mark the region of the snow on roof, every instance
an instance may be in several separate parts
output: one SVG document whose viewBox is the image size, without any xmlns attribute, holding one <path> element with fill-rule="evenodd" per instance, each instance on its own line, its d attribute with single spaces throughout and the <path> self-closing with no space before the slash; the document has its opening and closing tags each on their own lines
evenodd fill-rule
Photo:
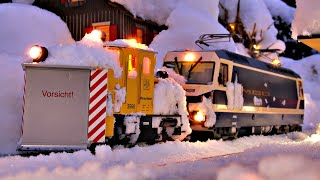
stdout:
<svg viewBox="0 0 320 180">
<path fill-rule="evenodd" d="M 297 40 L 297 36 L 301 35 L 305 36 L 309 36 L 313 34 L 320 34 L 320 11 L 317 10 L 320 8 L 320 1 L 316 0 L 296 0 L 296 2 L 297 8 L 295 13 L 294 20 L 292 23 L 292 37 Z"/>
<path fill-rule="evenodd" d="M 26 54 L 28 50 L 31 46 L 36 44 L 48 47 L 53 45 L 60 44 L 68 44 L 74 42 L 67 26 L 58 16 L 52 13 L 34 6 L 12 3 L 7 3 L 5 4 L 0 4 L 0 20 L 1 24 L 0 33 L 0 52 L 3 52 L 11 54 L 22 55 Z"/>
<path fill-rule="evenodd" d="M 283 21 L 284 21 L 288 24 L 291 24 L 293 20 L 295 11 L 295 8 L 289 6 L 284 2 L 281 0 L 264 0 L 264 1 L 270 12 L 273 17 L 277 17 L 277 16 L 281 17 Z"/>
<path fill-rule="evenodd" d="M 117 40 L 109 42 L 106 42 L 106 45 L 109 46 L 127 47 L 130 47 L 144 50 L 153 51 L 154 51 L 153 49 L 148 47 L 147 45 L 139 43 L 136 39 L 117 39 Z"/>
<path fill-rule="evenodd" d="M 48 48 L 49 53 L 48 57 L 44 63 L 47 64 L 71 65 L 76 66 L 89 66 L 91 67 L 113 69 L 116 77 L 120 77 L 122 72 L 122 68 L 120 67 L 118 59 L 119 59 L 119 54 L 116 52 L 103 47 L 103 43 L 100 37 L 99 31 L 93 31 L 89 34 L 86 34 L 82 40 L 78 42 L 70 44 L 53 46 Z"/>
<path fill-rule="evenodd" d="M 211 1 L 207 0 L 202 0 L 200 4 L 198 1 L 193 1 L 189 0 L 179 4 L 171 13 L 167 20 L 166 24 L 169 26 L 168 30 L 165 30 L 159 33 L 154 39 L 150 46 L 158 51 L 157 60 L 157 68 L 161 68 L 163 59 L 168 51 L 172 51 L 178 49 L 182 49 L 197 50 L 201 49 L 194 42 L 203 34 L 211 33 L 224 34 L 230 34 L 218 21 L 218 0 Z M 217 43 L 212 46 L 216 48 L 226 49 L 234 52 L 236 51 L 236 47 L 232 39 L 231 42 L 227 42 Z"/>
<path fill-rule="evenodd" d="M 270 4 L 265 2 L 264 0 L 259 0 L 251 1 L 249 0 L 245 1 L 231 0 L 233 1 L 227 0 L 220 0 L 221 5 L 220 10 L 220 17 L 225 17 L 225 13 L 224 8 L 228 11 L 228 16 L 227 23 L 235 23 L 237 14 L 238 2 L 240 2 L 239 7 L 240 8 L 239 15 L 242 23 L 246 32 L 252 34 L 255 30 L 256 34 L 255 38 L 257 42 L 262 41 L 258 44 L 262 50 L 263 49 L 267 48 L 271 45 L 277 41 L 277 37 L 278 30 L 273 26 L 274 20 L 273 22 L 272 16 L 268 8 L 274 9 L 266 5 Z"/>
<path fill-rule="evenodd" d="M 161 25 L 166 25 L 170 28 L 159 33 L 150 45 L 150 47 L 158 52 L 157 57 L 157 63 L 156 68 L 160 68 L 162 65 L 162 61 L 166 53 L 178 49 L 185 49 L 196 50 L 200 48 L 194 44 L 201 34 L 213 33 L 220 34 L 230 34 L 218 21 L 219 8 L 218 8 L 219 0 L 203 0 L 200 2 L 192 0 L 152 0 L 148 1 L 136 0 L 111 0 L 114 2 L 121 4 L 130 11 L 133 15 L 138 16 L 146 20 L 150 20 L 156 22 Z M 236 47 L 233 41 L 229 42 L 223 43 L 218 43 L 213 46 L 216 48 L 227 49 L 234 52 L 236 51 Z"/>
<path fill-rule="evenodd" d="M 151 20 L 159 24 L 166 24 L 167 19 L 170 15 L 171 13 L 177 6 L 181 1 L 182 0 L 150 0 L 146 1 L 142 0 L 112 0 L 110 1 L 115 2 L 121 4 L 127 9 L 135 16 L 138 16 L 146 20 Z"/>
</svg>

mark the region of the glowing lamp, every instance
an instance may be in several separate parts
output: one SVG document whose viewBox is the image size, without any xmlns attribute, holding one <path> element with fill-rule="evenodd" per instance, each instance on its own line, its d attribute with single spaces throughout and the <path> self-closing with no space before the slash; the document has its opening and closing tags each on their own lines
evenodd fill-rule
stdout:
<svg viewBox="0 0 320 180">
<path fill-rule="evenodd" d="M 205 121 L 205 115 L 200 111 L 199 111 L 195 114 L 194 119 L 195 121 L 200 122 Z"/>
<path fill-rule="evenodd" d="M 90 33 L 92 36 L 93 37 L 96 39 L 100 39 L 102 35 L 102 32 L 99 30 L 96 29 L 94 30 Z"/>
<path fill-rule="evenodd" d="M 33 62 L 40 62 L 45 61 L 45 60 L 48 56 L 48 50 L 44 47 L 38 45 L 34 45 L 29 51 L 29 55 L 33 60 Z"/>
<path fill-rule="evenodd" d="M 274 65 L 280 65 L 281 62 L 279 58 L 278 57 L 274 59 L 273 58 L 272 63 Z"/>
<path fill-rule="evenodd" d="M 195 55 L 192 53 L 187 53 L 184 58 L 185 61 L 194 61 L 195 59 Z"/>
<path fill-rule="evenodd" d="M 257 50 L 260 49 L 260 46 L 255 44 L 254 43 L 253 48 Z"/>
<path fill-rule="evenodd" d="M 229 26 L 232 31 L 235 31 L 235 23 L 230 23 Z"/>
</svg>

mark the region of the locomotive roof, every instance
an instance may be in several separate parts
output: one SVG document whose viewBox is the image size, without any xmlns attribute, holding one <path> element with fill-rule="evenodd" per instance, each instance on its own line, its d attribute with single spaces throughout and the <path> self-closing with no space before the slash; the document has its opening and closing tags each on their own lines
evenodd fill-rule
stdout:
<svg viewBox="0 0 320 180">
<path fill-rule="evenodd" d="M 281 67 L 275 67 L 274 65 L 258 60 L 254 59 L 244 56 L 225 50 L 215 50 L 214 52 L 216 53 L 219 58 L 221 58 L 232 61 L 236 63 L 245 65 L 259 69 L 275 73 L 292 77 L 296 78 L 300 78 L 300 76 L 292 70 Z"/>
</svg>

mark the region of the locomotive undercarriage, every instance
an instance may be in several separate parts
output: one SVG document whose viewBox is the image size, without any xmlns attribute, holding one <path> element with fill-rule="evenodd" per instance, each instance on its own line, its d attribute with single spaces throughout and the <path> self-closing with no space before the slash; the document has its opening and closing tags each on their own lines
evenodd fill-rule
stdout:
<svg viewBox="0 0 320 180">
<path fill-rule="evenodd" d="M 214 127 L 208 128 L 204 127 L 203 123 L 195 122 L 190 120 L 191 128 L 194 130 L 189 138 L 192 141 L 196 141 L 198 140 L 205 141 L 209 139 L 233 139 L 239 137 L 254 135 L 268 135 L 283 134 L 296 131 L 301 131 L 302 129 L 301 125 L 299 125 L 303 123 L 303 115 L 281 115 L 259 114 L 238 114 L 236 115 L 232 113 L 217 113 L 217 121 Z"/>
<path fill-rule="evenodd" d="M 152 115 L 140 116 L 138 122 L 134 122 L 136 125 L 133 131 L 128 131 L 127 129 L 132 127 L 127 126 L 125 122 L 125 115 L 115 115 L 116 122 L 115 120 L 114 136 L 110 139 L 107 140 L 107 144 L 113 145 L 117 145 L 119 144 L 124 145 L 129 147 L 141 142 L 149 144 L 153 144 L 159 142 L 170 140 L 175 140 L 175 137 L 180 135 L 184 132 L 181 129 L 182 124 L 180 115 Z M 155 118 L 158 118 L 156 123 Z"/>
</svg>

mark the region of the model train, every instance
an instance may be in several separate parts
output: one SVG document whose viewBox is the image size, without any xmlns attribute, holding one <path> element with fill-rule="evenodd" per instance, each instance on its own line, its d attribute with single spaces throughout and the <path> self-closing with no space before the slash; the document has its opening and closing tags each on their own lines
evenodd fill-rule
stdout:
<svg viewBox="0 0 320 180">
<path fill-rule="evenodd" d="M 178 84 L 171 79 L 159 79 L 154 76 L 154 69 L 156 61 L 154 51 L 127 46 L 111 45 L 105 47 L 118 54 L 118 61 L 123 70 L 117 77 L 113 69 L 97 68 L 85 66 L 77 66 L 36 63 L 24 63 L 25 77 L 24 108 L 23 118 L 22 135 L 18 149 L 22 151 L 71 150 L 85 149 L 94 144 L 109 143 L 134 144 L 138 142 L 152 143 L 165 140 L 184 139 L 190 132 L 190 126 L 194 134 L 198 132 L 209 132 L 216 138 L 222 138 L 234 136 L 243 131 L 250 134 L 270 133 L 273 129 L 279 132 L 286 132 L 300 130 L 303 122 L 304 104 L 302 81 L 300 77 L 292 71 L 235 54 L 224 50 L 208 51 L 179 51 L 169 52 L 164 59 L 164 64 L 170 75 L 173 71 L 186 79 L 185 83 Z M 172 95 L 180 100 L 174 101 L 168 98 L 167 111 L 156 109 L 155 99 L 161 99 L 165 101 L 173 91 L 182 89 L 183 93 Z M 37 54 L 32 56 L 35 62 L 43 61 L 48 57 L 48 52 L 45 48 L 37 46 L 32 50 Z M 170 88 L 166 93 L 155 92 L 155 87 L 168 83 Z M 159 91 L 166 91 L 165 87 Z"/>
<path fill-rule="evenodd" d="M 196 52 L 184 51 L 179 51 L 169 52 L 165 57 L 164 62 L 164 66 L 173 70 L 178 74 L 182 75 L 186 80 L 185 84 L 182 84 L 186 92 L 189 113 L 191 126 L 193 133 L 206 131 L 212 133 L 213 137 L 217 138 L 232 137 L 242 134 L 256 134 L 279 133 L 285 133 L 293 131 L 300 131 L 303 123 L 304 107 L 303 82 L 299 75 L 290 70 L 223 50 L 217 50 L 213 51 L 200 51 Z"/>
</svg>

